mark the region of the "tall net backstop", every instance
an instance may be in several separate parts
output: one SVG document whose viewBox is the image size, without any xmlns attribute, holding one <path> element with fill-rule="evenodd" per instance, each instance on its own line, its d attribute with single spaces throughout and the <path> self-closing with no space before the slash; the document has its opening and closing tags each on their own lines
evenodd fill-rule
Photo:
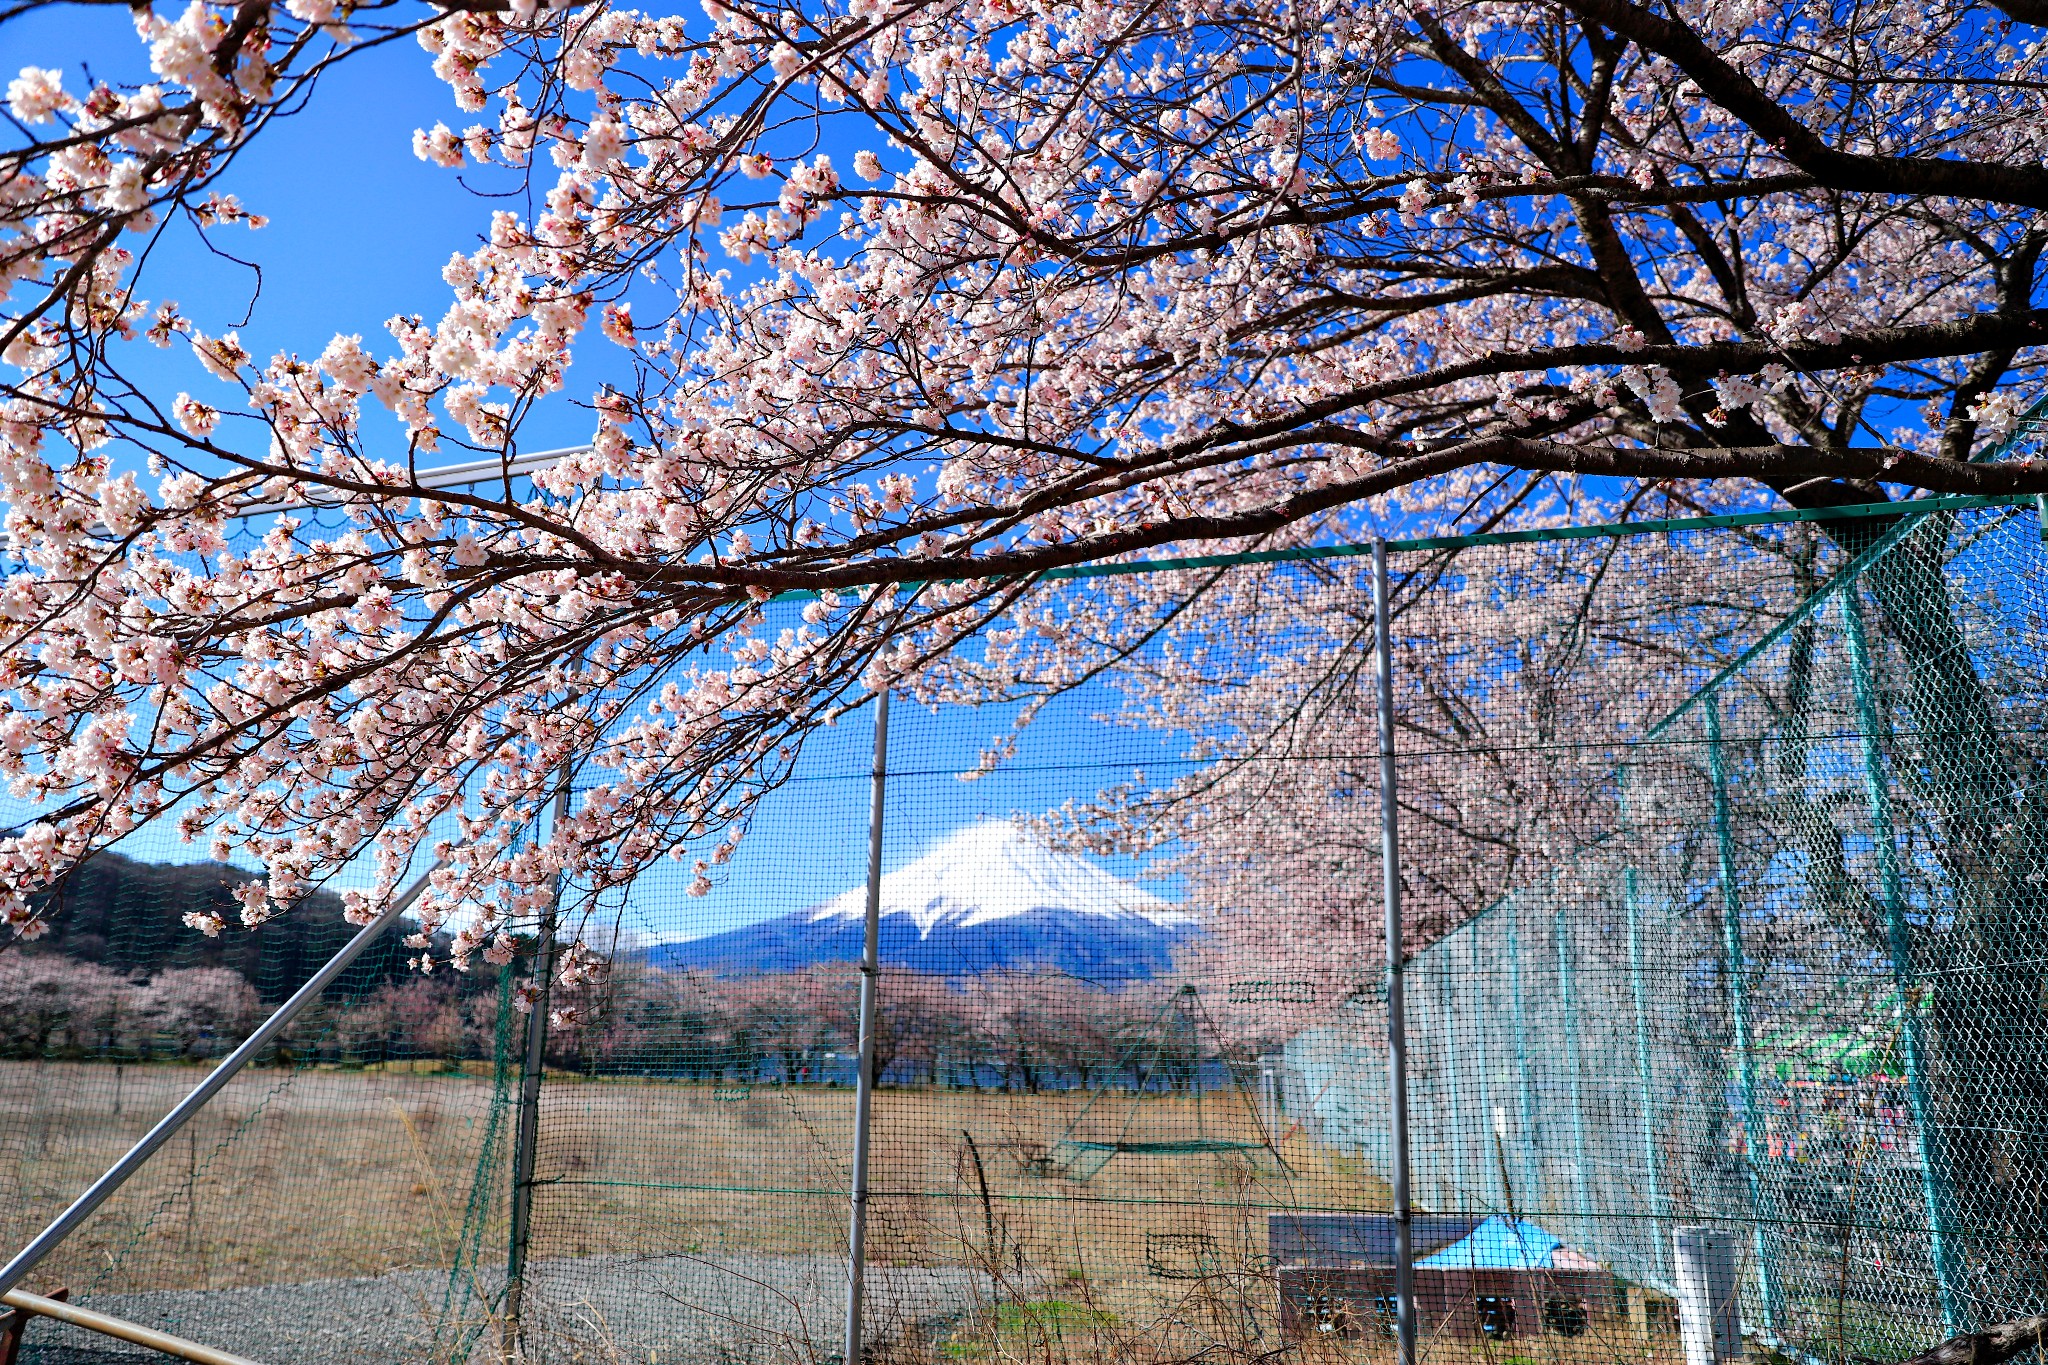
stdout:
<svg viewBox="0 0 2048 1365">
<path fill-rule="evenodd" d="M 1954 499 L 1901 513 L 1797 514 L 1395 544 L 1391 598 L 1415 1282 L 1425 1356 L 1495 1362 L 1678 1358 L 1679 1244 L 1710 1233 L 1751 1345 L 1803 1361 L 1887 1360 L 2043 1306 L 2048 1210 L 2048 811 L 2042 526 L 2034 506 Z M 1393 1350 L 1392 1162 L 1373 598 L 1366 557 L 1324 553 L 1203 561 L 1050 581 L 920 696 L 898 695 L 883 767 L 876 1052 L 863 1282 L 866 1355 L 884 1361 L 1353 1360 Z M 688 863 L 641 879 L 571 931 L 607 953 L 610 975 L 552 995 L 559 1019 L 527 1066 L 530 1017 L 512 1007 L 532 958 L 469 975 L 409 971 L 395 945 L 369 955 L 44 1268 L 37 1285 L 267 1361 L 828 1362 L 843 1342 L 874 747 L 870 703 L 815 742 L 701 898 Z M 313 903 L 252 934 L 204 940 L 181 923 L 242 875 L 140 840 L 75 883 L 45 943 L 0 955 L 0 1222 L 23 1243 L 346 934 L 335 907 Z M 107 1342 L 36 1323 L 27 1360 L 120 1360 Z M 765 609 L 769 637 L 802 606 Z"/>
</svg>

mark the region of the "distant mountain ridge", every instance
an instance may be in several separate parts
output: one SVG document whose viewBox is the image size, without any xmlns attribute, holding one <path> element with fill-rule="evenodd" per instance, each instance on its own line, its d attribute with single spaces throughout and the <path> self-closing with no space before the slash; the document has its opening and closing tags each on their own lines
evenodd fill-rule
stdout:
<svg viewBox="0 0 2048 1365">
<path fill-rule="evenodd" d="M 1050 848 L 1013 822 L 983 821 L 957 831 L 917 859 L 882 878 L 878 945 L 882 963 L 950 976 L 970 976 L 989 971 L 1052 969 L 1090 980 L 1113 982 L 1147 979 L 1170 968 L 1174 950 L 1200 933 L 1197 919 L 1143 888 L 1122 880 L 1083 856 Z M 860 959 L 867 890 L 857 885 L 817 906 L 704 938 L 649 947 L 646 960 L 659 967 L 703 969 L 723 973 L 796 971 L 818 963 Z"/>
</svg>

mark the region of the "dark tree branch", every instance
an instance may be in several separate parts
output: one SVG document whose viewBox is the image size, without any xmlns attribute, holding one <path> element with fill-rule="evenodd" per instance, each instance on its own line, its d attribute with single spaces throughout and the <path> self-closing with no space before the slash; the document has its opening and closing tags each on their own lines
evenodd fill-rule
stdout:
<svg viewBox="0 0 2048 1365">
<path fill-rule="evenodd" d="M 2048 171 L 2041 167 L 1915 156 L 1892 156 L 1846 153 L 1830 145 L 1771 97 L 1744 73 L 1715 53 L 1686 25 L 1661 17 L 1624 0 L 1563 0 L 1568 7 L 1585 18 L 1604 25 L 1675 64 L 1711 98 L 1823 186 L 1844 192 L 1953 197 L 2048 210 Z M 2018 7 L 2048 12 L 2044 0 L 2007 0 Z"/>
<path fill-rule="evenodd" d="M 2014 20 L 2039 26 L 2048 26 L 2048 0 L 1990 0 L 1994 6 Z"/>
<path fill-rule="evenodd" d="M 2037 1315 L 1997 1325 L 1978 1332 L 1958 1335 L 1923 1353 L 1904 1361 L 1900 1365 L 1998 1365 L 2048 1343 L 2048 1315 Z"/>
</svg>

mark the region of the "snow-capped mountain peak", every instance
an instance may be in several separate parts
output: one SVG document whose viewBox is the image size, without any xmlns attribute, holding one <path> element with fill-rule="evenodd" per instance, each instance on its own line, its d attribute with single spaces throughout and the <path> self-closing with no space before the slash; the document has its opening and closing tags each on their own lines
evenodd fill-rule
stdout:
<svg viewBox="0 0 2048 1365">
<path fill-rule="evenodd" d="M 1146 890 L 1116 877 L 1086 857 L 1050 848 L 1019 823 L 985 819 L 954 832 L 912 862 L 882 877 L 880 910 L 883 917 L 908 916 L 924 938 L 941 924 L 962 929 L 1047 911 L 1108 919 L 1140 920 L 1157 928 L 1180 931 L 1194 927 L 1195 918 Z M 816 907 L 808 916 L 810 922 L 863 919 L 866 902 L 865 886 L 855 886 Z"/>
<path fill-rule="evenodd" d="M 987 972 L 1056 972 L 1106 985 L 1150 978 L 1171 968 L 1174 952 L 1202 933 L 1195 916 L 1114 875 L 1089 858 L 1049 848 L 1022 826 L 986 820 L 955 831 L 913 861 L 882 877 L 877 949 L 883 964 L 959 979 Z M 655 946 L 647 955 L 653 965 L 730 975 L 798 971 L 820 963 L 859 961 L 864 948 L 865 887 L 858 884 L 818 905 L 703 938 Z"/>
</svg>

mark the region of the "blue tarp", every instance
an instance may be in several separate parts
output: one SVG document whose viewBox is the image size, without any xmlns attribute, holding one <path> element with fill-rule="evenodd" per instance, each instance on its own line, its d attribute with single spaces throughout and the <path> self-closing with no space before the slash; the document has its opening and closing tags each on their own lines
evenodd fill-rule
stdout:
<svg viewBox="0 0 2048 1365">
<path fill-rule="evenodd" d="M 1396 1222 L 1389 1214 L 1312 1214 L 1290 1213 L 1269 1215 L 1269 1253 L 1276 1264 L 1393 1266 Z M 1485 1220 L 1481 1216 L 1416 1214 L 1411 1225 L 1413 1251 L 1419 1256 L 1427 1255 L 1467 1238 Z"/>
<path fill-rule="evenodd" d="M 1419 1268 L 1454 1270 L 1494 1269 L 1523 1270 L 1552 1268 L 1552 1255 L 1564 1242 L 1535 1224 L 1495 1215 L 1487 1218 L 1467 1236 L 1417 1263 Z"/>
</svg>

